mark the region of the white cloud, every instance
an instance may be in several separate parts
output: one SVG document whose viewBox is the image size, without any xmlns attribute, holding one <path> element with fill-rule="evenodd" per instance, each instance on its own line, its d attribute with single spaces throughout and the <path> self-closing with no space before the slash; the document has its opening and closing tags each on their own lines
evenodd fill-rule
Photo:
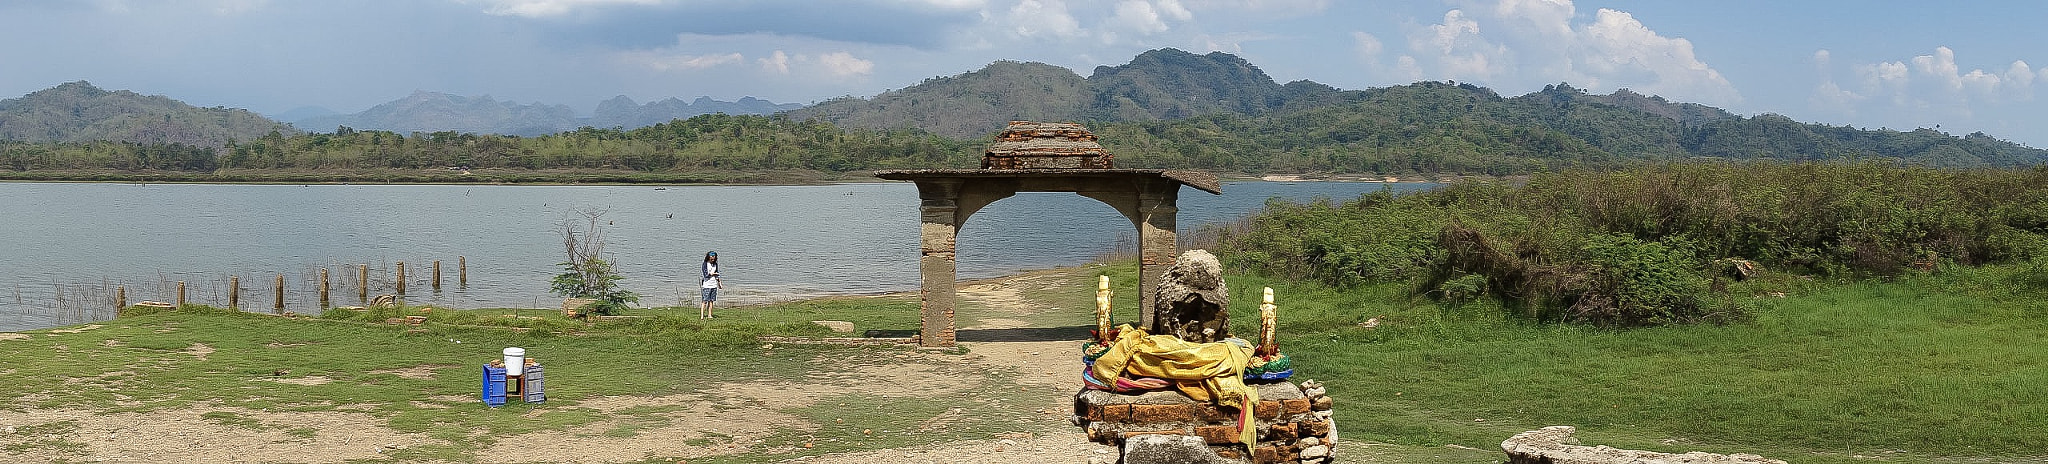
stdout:
<svg viewBox="0 0 2048 464">
<path fill-rule="evenodd" d="M 1977 114 L 1996 114 L 2016 109 L 2014 103 L 2033 100 L 2035 86 L 2048 81 L 2043 74 L 2024 61 L 2014 60 L 1997 71 L 1968 67 L 1958 62 L 1958 52 L 1941 45 L 1929 53 L 1904 59 L 1863 64 L 1849 64 L 1848 68 L 1857 79 L 1853 88 L 1842 88 L 1831 78 L 1825 78 L 1808 102 L 1816 108 L 1850 115 L 1865 114 L 1877 118 L 1876 123 L 1892 127 L 1927 127 L 1942 123 L 1955 128 L 2006 124 L 2002 121 L 1977 120 Z"/>
<path fill-rule="evenodd" d="M 1039 38 L 1068 39 L 1084 36 L 1085 32 L 1061 0 L 1023 0 L 1009 10 L 1006 23 L 1013 25 L 1008 30 L 1015 36 L 1026 38 Z"/>
<path fill-rule="evenodd" d="M 1267 15 L 1280 16 L 1288 16 L 1312 13 L 1321 11 L 1327 8 L 1329 4 L 1329 0 L 1190 0 L 1186 3 L 1194 9 L 1231 9 Z"/>
<path fill-rule="evenodd" d="M 907 3 L 941 9 L 952 10 L 972 10 L 986 7 L 988 1 L 984 0 L 900 0 L 904 3 Z"/>
<path fill-rule="evenodd" d="M 1449 55 L 1455 53 L 1462 39 L 1466 42 L 1483 41 L 1479 36 L 1478 23 L 1465 17 L 1463 10 L 1454 9 L 1445 13 L 1442 24 L 1437 24 L 1429 26 L 1432 35 L 1425 37 L 1429 44 L 1439 49 L 1442 54 Z"/>
<path fill-rule="evenodd" d="M 1410 81 L 1419 81 L 1424 79 L 1424 73 L 1417 60 L 1412 56 L 1404 55 L 1397 58 L 1394 71 L 1405 80 Z"/>
<path fill-rule="evenodd" d="M 534 18 L 560 16 L 575 10 L 591 7 L 626 4 L 631 5 L 652 5 L 661 3 L 661 0 L 485 0 L 485 13 L 495 15 L 518 16 Z"/>
<path fill-rule="evenodd" d="M 744 56 L 739 53 L 696 55 L 667 53 L 660 51 L 629 51 L 618 53 L 620 59 L 630 64 L 647 67 L 658 71 L 695 70 L 710 68 L 730 64 L 744 62 Z"/>
<path fill-rule="evenodd" d="M 821 55 L 818 59 L 820 64 L 824 66 L 827 72 L 840 76 L 864 75 L 871 74 L 874 68 L 874 62 L 867 60 L 859 59 L 847 52 L 834 52 Z"/>
<path fill-rule="evenodd" d="M 1361 57 L 1368 61 L 1377 61 L 1378 57 L 1384 50 L 1384 45 L 1378 38 L 1371 34 L 1361 31 L 1354 31 L 1352 34 L 1354 41 L 1354 47 Z"/>
<path fill-rule="evenodd" d="M 1962 79 L 1958 72 L 1959 67 L 1955 64 L 1953 51 L 1946 46 L 1937 47 L 1934 55 L 1923 55 L 1912 57 L 1911 62 L 1914 70 L 1925 76 L 1936 78 L 1950 90 L 1962 90 Z"/>
<path fill-rule="evenodd" d="M 775 50 L 769 57 L 757 59 L 757 63 L 761 65 L 763 69 L 769 72 L 777 74 L 788 74 L 789 70 L 790 56 L 786 54 L 783 50 Z"/>
<path fill-rule="evenodd" d="M 1575 22 L 1575 8 L 1569 0 L 1498 0 L 1474 3 L 1471 9 L 1454 9 L 1445 13 L 1442 22 L 1408 30 L 1409 55 L 1392 72 L 1398 75 L 1419 74 L 1427 78 L 1475 81 L 1509 93 L 1563 81 L 1596 91 L 1624 88 L 1670 98 L 1724 106 L 1741 100 L 1740 94 L 1724 76 L 1696 56 L 1688 39 L 1663 36 L 1628 13 L 1611 9 L 1597 9 L 1590 22 Z"/>
<path fill-rule="evenodd" d="M 1161 16 L 1161 12 L 1153 6 L 1150 2 L 1142 0 L 1126 0 L 1117 4 L 1112 22 L 1143 34 L 1154 34 L 1167 31 L 1171 28 Z M 1180 12 L 1186 14 L 1185 9 Z"/>
<path fill-rule="evenodd" d="M 1841 88 L 1831 80 L 1824 82 L 1816 88 L 1814 93 L 1809 99 L 1809 103 L 1816 107 L 1841 112 L 1851 115 L 1856 114 L 1855 105 L 1868 97 Z"/>
</svg>

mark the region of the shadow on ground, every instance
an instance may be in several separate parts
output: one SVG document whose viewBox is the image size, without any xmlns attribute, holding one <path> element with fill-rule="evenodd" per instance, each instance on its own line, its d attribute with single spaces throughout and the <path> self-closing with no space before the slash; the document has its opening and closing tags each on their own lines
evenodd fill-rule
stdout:
<svg viewBox="0 0 2048 464">
<path fill-rule="evenodd" d="M 961 329 L 956 332 L 956 340 L 963 342 L 1029 342 L 1052 341 L 1080 341 L 1088 339 L 1092 325 L 1081 326 L 1008 328 L 998 329 Z"/>
</svg>

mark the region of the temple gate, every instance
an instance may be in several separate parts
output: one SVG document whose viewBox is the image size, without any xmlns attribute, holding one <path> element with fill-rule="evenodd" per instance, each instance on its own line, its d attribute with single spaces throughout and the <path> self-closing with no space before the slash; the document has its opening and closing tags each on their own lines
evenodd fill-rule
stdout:
<svg viewBox="0 0 2048 464">
<path fill-rule="evenodd" d="M 1071 192 L 1103 202 L 1130 220 L 1137 229 L 1140 248 L 1140 327 L 1153 328 L 1157 321 L 1153 308 L 1162 274 L 1174 263 L 1177 252 L 1177 195 L 1182 185 L 1220 195 L 1220 184 L 1213 175 L 1196 171 L 1115 169 L 1111 156 L 1096 141 L 1096 137 L 1079 124 L 1012 121 L 985 152 L 982 169 L 896 170 L 875 172 L 877 178 L 914 181 L 920 196 L 921 268 L 921 347 L 951 346 L 955 344 L 956 239 L 960 226 L 979 209 L 1020 192 Z"/>
</svg>

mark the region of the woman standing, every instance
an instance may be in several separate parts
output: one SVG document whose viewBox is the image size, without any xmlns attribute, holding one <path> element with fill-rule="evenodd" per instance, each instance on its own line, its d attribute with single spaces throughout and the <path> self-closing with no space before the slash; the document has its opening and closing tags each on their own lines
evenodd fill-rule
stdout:
<svg viewBox="0 0 2048 464">
<path fill-rule="evenodd" d="M 700 319 L 709 319 L 713 317 L 712 313 L 718 290 L 722 288 L 722 283 L 719 278 L 717 253 L 713 251 L 706 254 L 701 267 L 701 278 Z"/>
</svg>

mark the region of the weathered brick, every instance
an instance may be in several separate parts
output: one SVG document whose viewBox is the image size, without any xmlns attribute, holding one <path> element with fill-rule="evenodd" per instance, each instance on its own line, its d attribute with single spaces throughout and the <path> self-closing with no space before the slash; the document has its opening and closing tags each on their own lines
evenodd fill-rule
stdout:
<svg viewBox="0 0 2048 464">
<path fill-rule="evenodd" d="M 1267 400 L 1258 402 L 1253 413 L 1256 418 L 1269 420 L 1277 418 L 1283 409 L 1282 404 L 1278 401 Z"/>
<path fill-rule="evenodd" d="M 1252 452 L 1252 462 L 1255 464 L 1268 464 L 1288 462 L 1294 461 L 1296 457 L 1293 453 L 1288 453 L 1283 449 L 1274 445 L 1266 444 L 1254 448 Z"/>
<path fill-rule="evenodd" d="M 1204 439 L 1204 441 L 1210 444 L 1222 444 L 1237 443 L 1241 442 L 1237 430 L 1236 426 L 1205 426 L 1195 428 L 1195 434 Z"/>
<path fill-rule="evenodd" d="M 1202 422 L 1234 422 L 1236 418 L 1236 413 L 1233 407 L 1228 409 L 1211 404 L 1202 404 L 1194 407 L 1195 419 Z"/>
<path fill-rule="evenodd" d="M 1333 398 L 1326 396 L 1314 398 L 1311 404 L 1311 409 L 1317 411 L 1330 410 L 1333 406 Z"/>
<path fill-rule="evenodd" d="M 1295 424 L 1277 424 L 1272 426 L 1268 430 L 1266 440 L 1282 442 L 1292 442 L 1298 437 L 1297 432 L 1297 428 Z"/>
<path fill-rule="evenodd" d="M 1127 440 L 1133 437 L 1145 435 L 1184 435 L 1181 431 L 1171 430 L 1167 430 L 1165 431 L 1134 431 L 1122 432 L 1120 436 L 1123 439 Z"/>
<path fill-rule="evenodd" d="M 1314 421 L 1305 421 L 1297 423 L 1300 435 L 1305 436 L 1312 436 L 1323 437 L 1329 435 L 1330 429 L 1330 423 L 1325 421 L 1316 420 Z"/>
<path fill-rule="evenodd" d="M 1212 446 L 1211 448 L 1218 456 L 1228 460 L 1241 460 L 1245 458 L 1245 453 L 1242 448 L 1233 445 L 1231 446 Z"/>
<path fill-rule="evenodd" d="M 1178 404 L 1174 405 L 1131 405 L 1131 422 L 1140 423 L 1181 422 L 1189 422 L 1194 420 L 1193 404 Z"/>
<path fill-rule="evenodd" d="M 1284 414 L 1300 414 L 1310 411 L 1310 401 L 1304 398 L 1297 398 L 1281 401 L 1284 408 Z"/>
<path fill-rule="evenodd" d="M 1101 416 L 1100 421 L 1111 422 L 1129 422 L 1131 417 L 1131 405 L 1107 405 L 1102 407 Z"/>
<path fill-rule="evenodd" d="M 1102 406 L 1078 401 L 1076 401 L 1073 408 L 1073 414 L 1087 421 L 1101 421 Z"/>
</svg>

